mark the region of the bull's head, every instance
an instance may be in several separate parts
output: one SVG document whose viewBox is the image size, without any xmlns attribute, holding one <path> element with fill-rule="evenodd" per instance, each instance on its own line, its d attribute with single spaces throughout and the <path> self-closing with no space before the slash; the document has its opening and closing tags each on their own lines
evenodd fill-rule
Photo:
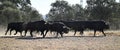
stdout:
<svg viewBox="0 0 120 50">
<path fill-rule="evenodd" d="M 68 33 L 70 28 L 66 26 L 63 27 L 63 32 L 66 33 Z"/>
</svg>

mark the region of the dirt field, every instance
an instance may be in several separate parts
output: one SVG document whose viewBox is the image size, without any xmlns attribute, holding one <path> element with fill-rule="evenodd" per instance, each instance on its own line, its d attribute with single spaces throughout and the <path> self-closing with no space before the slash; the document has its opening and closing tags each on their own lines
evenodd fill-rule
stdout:
<svg viewBox="0 0 120 50">
<path fill-rule="evenodd" d="M 80 34 L 78 32 L 76 36 L 73 36 L 73 33 L 75 32 L 69 32 L 68 34 L 64 34 L 64 37 L 62 38 L 58 37 L 60 38 L 53 38 L 56 36 L 49 34 L 48 33 L 46 38 L 41 38 L 41 36 L 38 36 L 38 33 L 36 37 L 35 34 L 33 38 L 29 37 L 29 32 L 27 37 L 20 37 L 19 34 L 19 32 L 16 36 L 12 35 L 10 36 L 8 32 L 8 35 L 5 36 L 4 33 L 5 35 L 5 31 L 4 29 L 0 29 L 0 50 L 120 50 L 120 32 L 119 30 L 117 31 L 118 30 L 114 31 L 105 31 L 106 35 L 108 36 L 104 37 L 106 36 L 102 36 L 104 35 L 100 33 L 97 33 L 97 37 L 93 37 L 93 31 L 86 31 L 84 35 L 82 36 L 78 35 Z M 14 33 L 13 31 L 12 33 Z"/>
</svg>

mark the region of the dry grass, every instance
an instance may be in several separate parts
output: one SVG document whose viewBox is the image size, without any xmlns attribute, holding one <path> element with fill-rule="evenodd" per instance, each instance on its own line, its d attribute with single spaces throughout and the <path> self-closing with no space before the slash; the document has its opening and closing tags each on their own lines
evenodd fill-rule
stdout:
<svg viewBox="0 0 120 50">
<path fill-rule="evenodd" d="M 97 35 L 97 37 L 93 37 L 93 32 L 91 31 L 86 31 L 84 35 L 85 36 L 79 36 L 79 34 L 78 32 L 76 36 L 73 36 L 73 33 L 75 32 L 69 32 L 69 34 L 64 34 L 64 37 L 62 38 L 58 37 L 60 38 L 54 38 L 54 36 L 49 34 L 46 38 L 41 38 L 41 36 L 33 37 L 35 38 L 27 37 L 22 38 L 19 36 L 19 32 L 17 36 L 12 35 L 12 36 L 7 35 L 6 37 L 4 34 L 5 33 L 4 30 L 1 30 L 0 33 L 1 34 L 0 37 L 0 50 L 119 50 L 120 48 L 120 33 L 119 29 L 118 31 L 106 31 L 107 36 L 106 37 L 102 36 L 104 35 L 98 32 Z"/>
</svg>

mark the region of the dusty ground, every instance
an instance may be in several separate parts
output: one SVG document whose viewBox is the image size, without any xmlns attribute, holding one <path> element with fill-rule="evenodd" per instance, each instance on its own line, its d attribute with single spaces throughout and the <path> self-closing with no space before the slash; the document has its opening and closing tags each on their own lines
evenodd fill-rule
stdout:
<svg viewBox="0 0 120 50">
<path fill-rule="evenodd" d="M 79 36 L 79 34 L 78 32 L 76 36 L 73 36 L 73 32 L 69 32 L 69 34 L 64 34 L 64 37 L 62 38 L 58 37 L 60 38 L 53 38 L 56 36 L 51 35 L 47 35 L 47 37 L 45 38 L 41 38 L 41 37 L 40 35 L 39 37 L 37 33 L 37 38 L 34 34 L 34 38 L 29 37 L 29 33 L 28 32 L 28 36 L 23 38 L 22 39 L 19 35 L 19 32 L 16 36 L 12 35 L 10 37 L 9 32 L 6 36 L 4 35 L 5 31 L 4 29 L 0 29 L 0 50 L 120 50 L 120 33 L 119 29 L 117 32 L 117 30 L 113 31 L 106 31 L 106 35 L 107 35 L 106 37 L 102 36 L 104 35 L 100 33 L 97 33 L 97 37 L 93 37 L 93 32 L 91 31 L 86 31 L 84 35 L 85 36 Z M 12 33 L 14 33 L 13 31 Z"/>
</svg>

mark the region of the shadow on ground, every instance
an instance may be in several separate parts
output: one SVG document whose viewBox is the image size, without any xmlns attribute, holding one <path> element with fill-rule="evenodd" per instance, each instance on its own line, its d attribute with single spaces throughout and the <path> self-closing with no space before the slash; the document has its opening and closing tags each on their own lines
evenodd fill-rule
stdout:
<svg viewBox="0 0 120 50">
<path fill-rule="evenodd" d="M 92 38 L 98 38 L 107 37 L 105 36 L 94 36 L 96 37 L 92 36 L 70 36 L 58 37 L 44 37 L 46 38 L 38 37 L 34 37 L 28 36 L 24 37 L 16 36 L 0 36 L 0 38 L 13 38 L 17 39 L 30 40 L 43 39 L 55 39 L 68 38 L 85 38 L 83 37 Z"/>
</svg>

